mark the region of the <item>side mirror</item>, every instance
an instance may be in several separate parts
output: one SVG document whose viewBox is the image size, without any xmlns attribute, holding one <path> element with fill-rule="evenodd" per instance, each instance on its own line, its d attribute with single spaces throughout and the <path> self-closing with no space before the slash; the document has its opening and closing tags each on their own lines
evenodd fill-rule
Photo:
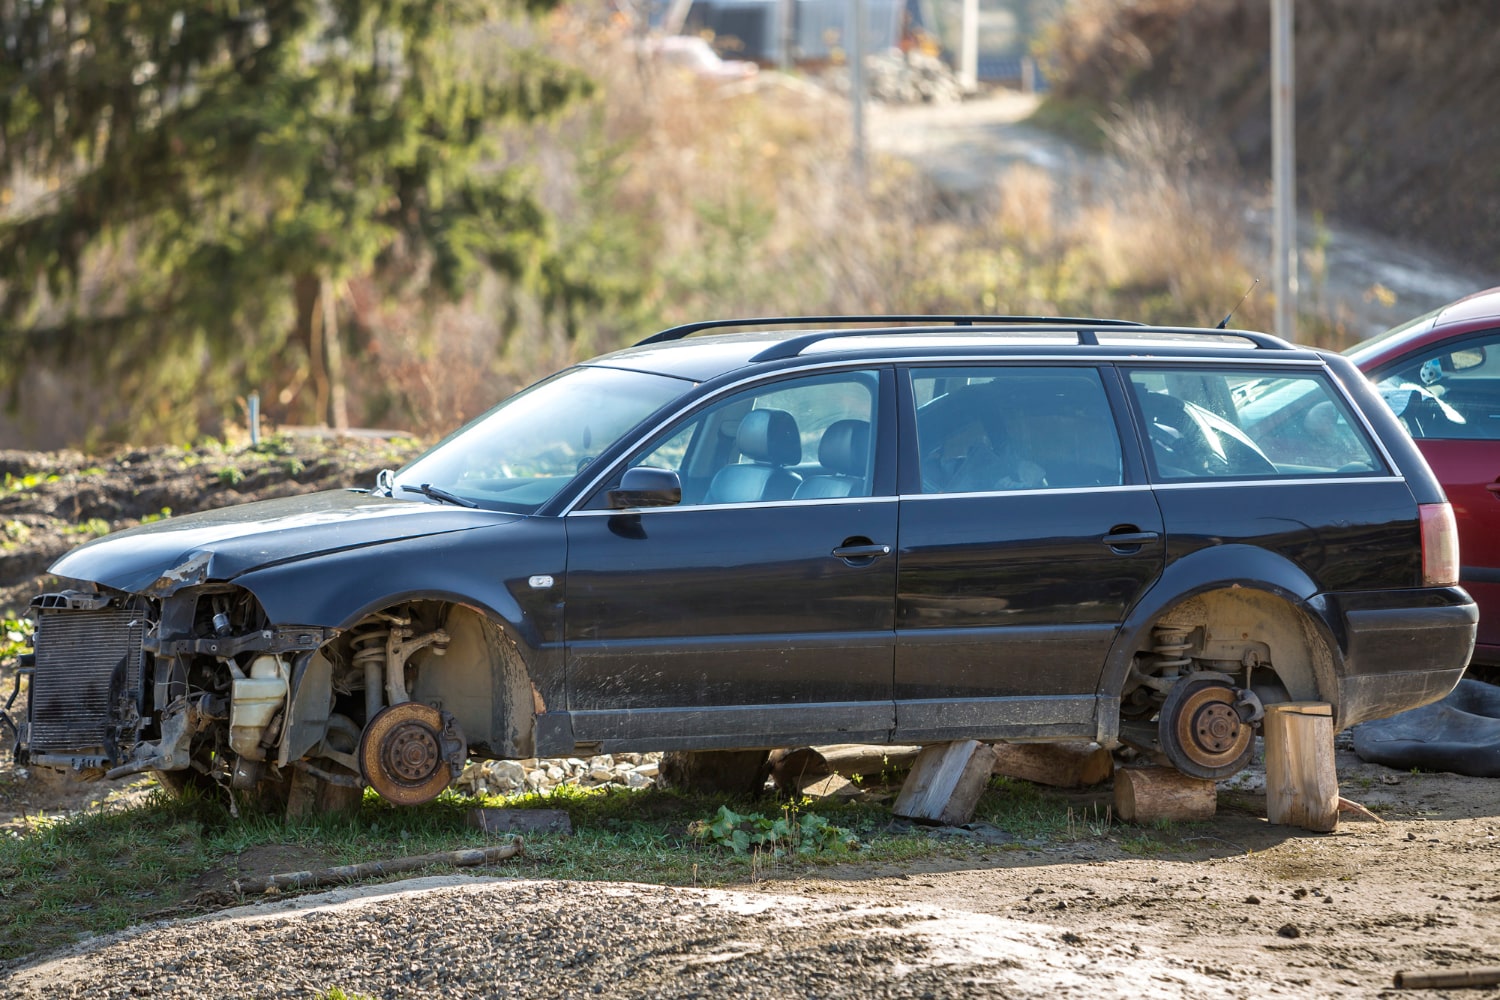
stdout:
<svg viewBox="0 0 1500 1000">
<path fill-rule="evenodd" d="M 681 503 L 682 493 L 680 479 L 676 472 L 647 466 L 639 466 L 627 470 L 623 476 L 619 488 L 608 491 L 609 508 L 618 510 L 632 508 L 673 506 Z"/>
</svg>

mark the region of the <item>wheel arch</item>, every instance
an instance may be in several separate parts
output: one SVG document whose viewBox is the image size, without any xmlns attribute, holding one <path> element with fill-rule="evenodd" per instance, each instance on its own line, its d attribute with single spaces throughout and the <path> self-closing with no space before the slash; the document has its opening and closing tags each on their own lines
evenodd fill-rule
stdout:
<svg viewBox="0 0 1500 1000">
<path fill-rule="evenodd" d="M 1275 554 L 1250 546 L 1233 545 L 1207 548 L 1174 564 L 1129 612 L 1108 654 L 1101 682 L 1100 737 L 1112 743 L 1118 738 L 1120 698 L 1134 658 L 1151 647 L 1153 630 L 1163 625 L 1185 628 L 1205 627 L 1205 636 L 1223 654 L 1241 644 L 1247 648 L 1262 643 L 1270 647 L 1269 666 L 1293 700 L 1322 700 L 1332 703 L 1337 714 L 1342 653 L 1335 629 L 1323 616 L 1319 602 L 1310 600 L 1320 591 L 1313 579 L 1295 564 Z"/>
</svg>

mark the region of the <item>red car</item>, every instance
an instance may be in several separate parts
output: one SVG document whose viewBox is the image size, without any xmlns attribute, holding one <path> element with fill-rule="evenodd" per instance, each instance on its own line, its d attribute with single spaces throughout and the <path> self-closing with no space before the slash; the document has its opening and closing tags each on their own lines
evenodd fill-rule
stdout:
<svg viewBox="0 0 1500 1000">
<path fill-rule="evenodd" d="M 1470 295 L 1361 343 L 1345 352 L 1372 380 L 1413 437 L 1444 488 L 1455 512 L 1460 538 L 1461 582 L 1481 608 L 1473 664 L 1500 668 L 1500 287 Z"/>
</svg>

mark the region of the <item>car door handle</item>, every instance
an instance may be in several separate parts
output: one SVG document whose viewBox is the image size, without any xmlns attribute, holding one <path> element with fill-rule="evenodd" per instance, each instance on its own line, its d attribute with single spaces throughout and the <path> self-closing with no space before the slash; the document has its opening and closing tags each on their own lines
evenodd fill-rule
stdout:
<svg viewBox="0 0 1500 1000">
<path fill-rule="evenodd" d="M 847 544 L 834 548 L 831 553 L 835 557 L 846 560 L 859 559 L 872 559 L 888 555 L 891 551 L 891 546 L 883 544 Z"/>
<path fill-rule="evenodd" d="M 1124 532 L 1107 534 L 1100 540 L 1105 544 L 1113 548 L 1132 546 L 1139 546 L 1149 542 L 1157 540 L 1160 536 L 1159 532 L 1149 531 L 1140 531 L 1138 532 Z"/>
</svg>

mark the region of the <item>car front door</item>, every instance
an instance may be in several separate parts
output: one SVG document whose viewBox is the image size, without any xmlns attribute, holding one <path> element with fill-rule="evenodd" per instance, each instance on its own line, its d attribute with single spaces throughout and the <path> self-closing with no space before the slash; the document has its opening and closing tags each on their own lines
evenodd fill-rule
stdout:
<svg viewBox="0 0 1500 1000">
<path fill-rule="evenodd" d="M 567 516 L 569 555 L 565 619 L 570 714 L 575 740 L 613 747 L 756 747 L 801 742 L 877 742 L 889 739 L 893 727 L 892 676 L 898 502 L 894 494 L 893 373 L 865 368 L 786 379 L 731 393 L 678 420 L 621 466 L 594 498 Z M 682 502 L 668 507 L 611 510 L 607 494 L 626 469 L 640 466 L 674 471 L 683 487 Z"/>
<path fill-rule="evenodd" d="M 1134 452 L 1126 459 L 1116 414 L 1123 411 L 1118 381 L 1110 368 L 1008 364 L 913 368 L 902 382 L 903 449 L 897 618 L 896 681 L 897 741 L 1096 735 L 1096 698 L 1103 662 L 1125 613 L 1163 569 L 1163 519 Z"/>
</svg>

